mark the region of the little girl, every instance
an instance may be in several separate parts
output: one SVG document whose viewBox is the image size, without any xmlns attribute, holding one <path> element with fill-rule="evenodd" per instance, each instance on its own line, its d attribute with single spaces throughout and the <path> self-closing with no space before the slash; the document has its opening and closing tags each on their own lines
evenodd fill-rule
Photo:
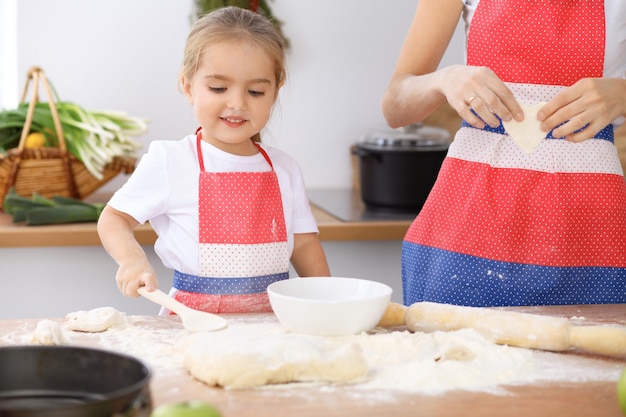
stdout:
<svg viewBox="0 0 626 417">
<path fill-rule="evenodd" d="M 285 80 L 284 43 L 279 33 L 266 18 L 245 9 L 227 7 L 211 12 L 197 21 L 187 39 L 179 80 L 182 90 L 193 107 L 199 126 L 196 133 L 177 141 L 154 141 L 126 184 L 115 193 L 100 217 L 98 231 L 104 247 L 119 265 L 116 278 L 119 289 L 127 296 L 138 296 L 137 289 L 144 285 L 149 291 L 158 287 L 155 272 L 133 234 L 134 227 L 149 220 L 158 236 L 154 249 L 165 266 L 175 271 L 170 295 L 192 308 L 215 313 L 271 312 L 266 290 L 270 283 L 289 278 L 289 261 L 300 276 L 330 276 L 329 268 L 317 235 L 318 230 L 307 199 L 300 167 L 292 158 L 280 150 L 260 144 L 260 132 L 268 122 L 279 91 Z"/>
</svg>

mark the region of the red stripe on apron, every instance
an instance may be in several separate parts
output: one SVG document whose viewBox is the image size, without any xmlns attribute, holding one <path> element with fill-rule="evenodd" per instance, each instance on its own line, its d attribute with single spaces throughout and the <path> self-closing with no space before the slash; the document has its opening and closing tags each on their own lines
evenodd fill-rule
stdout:
<svg viewBox="0 0 626 417">
<path fill-rule="evenodd" d="M 626 251 L 626 184 L 622 176 L 609 174 L 567 173 L 553 174 L 529 170 L 493 168 L 486 164 L 446 158 L 428 201 L 407 233 L 406 241 L 451 251 L 500 261 L 550 266 L 593 266 L 626 267 L 626 260 L 623 255 Z M 584 202 L 596 202 L 590 206 Z"/>
<path fill-rule="evenodd" d="M 486 66 L 493 70 L 502 80 L 518 83 L 558 85 L 568 86 L 585 77 L 601 77 L 604 69 L 605 39 L 605 24 L 600 25 L 596 23 L 605 21 L 604 1 L 595 0 L 481 0 L 473 16 L 468 35 L 467 64 L 475 66 Z M 543 3 L 546 7 L 536 7 Z"/>
</svg>

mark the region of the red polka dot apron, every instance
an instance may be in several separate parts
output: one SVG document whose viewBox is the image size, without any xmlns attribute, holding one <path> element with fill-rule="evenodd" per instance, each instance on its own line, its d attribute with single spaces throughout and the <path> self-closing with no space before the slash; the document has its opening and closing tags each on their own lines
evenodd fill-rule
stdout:
<svg viewBox="0 0 626 417">
<path fill-rule="evenodd" d="M 502 127 L 478 129 L 464 123 L 455 137 L 428 200 L 410 228 L 403 243 L 402 264 L 404 303 L 408 305 L 421 300 L 473 306 L 616 303 L 626 303 L 626 188 L 622 171 L 613 142 L 613 127 L 608 126 L 590 140 L 576 145 L 548 134 L 534 153 L 527 155 L 514 144 Z M 582 77 L 601 77 L 603 73 L 605 38 L 603 1 L 563 0 L 481 0 L 473 16 L 468 34 L 468 65 L 490 67 L 507 84 L 518 100 L 530 105 L 547 100 Z"/>
<path fill-rule="evenodd" d="M 281 195 L 277 177 L 269 157 L 262 147 L 254 143 L 272 169 L 265 172 L 209 172 L 205 170 L 201 147 L 201 132 L 197 132 L 197 149 L 200 168 L 199 195 L 199 255 L 200 277 L 175 271 L 173 286 L 177 290 L 175 298 L 189 307 L 214 313 L 247 313 L 272 311 L 266 290 L 270 283 L 289 278 L 289 251 Z"/>
</svg>

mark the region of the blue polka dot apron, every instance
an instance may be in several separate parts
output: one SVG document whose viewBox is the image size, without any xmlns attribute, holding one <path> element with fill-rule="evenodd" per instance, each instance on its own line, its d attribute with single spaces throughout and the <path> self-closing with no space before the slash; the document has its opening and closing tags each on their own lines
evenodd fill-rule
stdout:
<svg viewBox="0 0 626 417">
<path fill-rule="evenodd" d="M 175 299 L 194 309 L 215 313 L 247 313 L 272 311 L 266 290 L 270 283 L 289 278 L 289 251 L 281 195 L 277 177 L 269 157 L 260 145 L 254 144 L 272 169 L 265 172 L 209 172 L 205 170 L 201 147 L 201 132 L 197 132 L 197 150 L 200 170 L 199 193 L 199 258 L 200 276 L 190 275 L 175 270 L 173 286 L 176 290 Z"/>
<path fill-rule="evenodd" d="M 464 123 L 457 133 L 427 201 L 405 236 L 402 254 L 403 302 L 408 305 L 422 300 L 470 306 L 618 303 L 626 303 L 626 188 L 622 170 L 613 141 L 613 128 L 609 125 L 592 139 L 576 144 L 548 135 L 530 156 L 518 148 L 502 127 L 478 129 Z M 605 41 L 603 1 L 557 1 L 481 0 L 472 19 L 468 34 L 468 65 L 490 67 L 506 83 L 519 101 L 532 105 L 550 98 L 582 77 L 602 77 Z"/>
</svg>

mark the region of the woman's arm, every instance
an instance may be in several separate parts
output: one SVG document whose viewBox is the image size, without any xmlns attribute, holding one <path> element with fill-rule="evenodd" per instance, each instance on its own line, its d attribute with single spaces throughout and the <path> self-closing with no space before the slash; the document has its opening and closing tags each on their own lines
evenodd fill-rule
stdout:
<svg viewBox="0 0 626 417">
<path fill-rule="evenodd" d="M 330 271 L 325 254 L 318 237 L 318 233 L 302 233 L 294 235 L 294 247 L 291 259 L 291 262 L 298 275 L 302 277 L 326 277 L 330 276 Z"/>
<path fill-rule="evenodd" d="M 97 226 L 98 233 L 104 248 L 117 263 L 119 267 L 116 277 L 118 287 L 123 294 L 127 296 L 138 297 L 137 288 L 145 285 L 149 290 L 157 287 L 156 273 L 149 263 L 146 255 L 134 236 L 134 230 L 138 223 L 133 217 L 106 205 L 99 219 Z"/>
<path fill-rule="evenodd" d="M 383 113 L 390 127 L 398 127 L 422 121 L 447 100 L 452 108 L 469 123 L 477 127 L 483 127 L 485 123 L 495 127 L 501 123 L 496 116 L 508 121 L 512 116 L 517 120 L 523 120 L 523 114 L 513 95 L 503 82 L 489 68 L 458 65 L 437 69 L 452 37 L 461 15 L 464 6 L 460 0 L 419 0 L 413 21 L 406 37 L 390 82 L 382 101 Z"/>
</svg>

